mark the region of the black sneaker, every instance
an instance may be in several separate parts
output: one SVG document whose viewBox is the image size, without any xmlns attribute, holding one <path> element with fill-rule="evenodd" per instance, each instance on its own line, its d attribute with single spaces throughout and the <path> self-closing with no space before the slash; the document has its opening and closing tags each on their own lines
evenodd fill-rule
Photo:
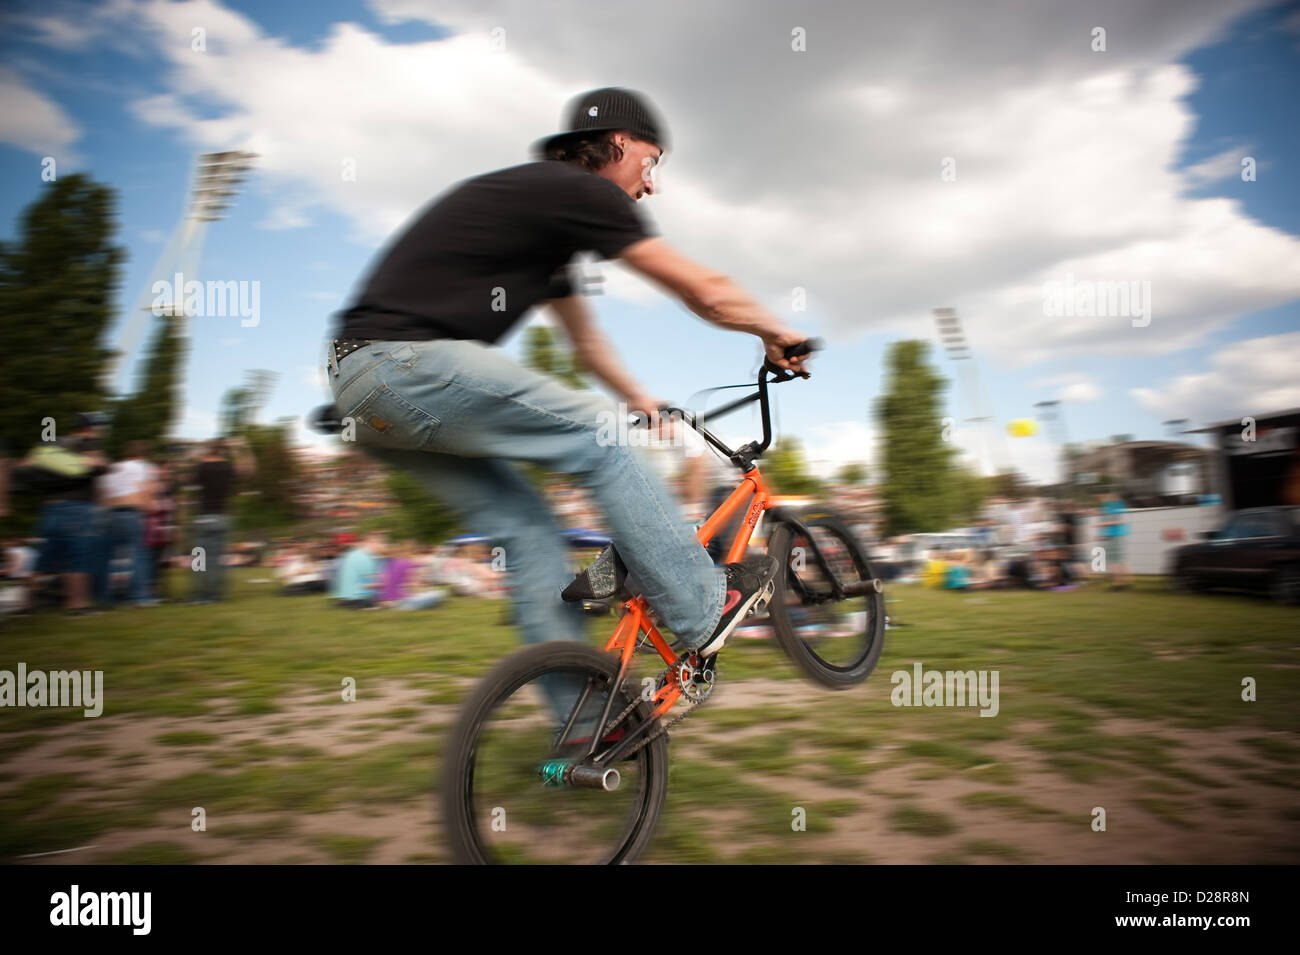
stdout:
<svg viewBox="0 0 1300 955">
<path fill-rule="evenodd" d="M 711 657 L 722 647 L 739 622 L 761 601 L 765 604 L 771 598 L 774 588 L 773 580 L 780 567 L 780 561 L 769 555 L 762 555 L 726 565 L 726 602 L 716 630 L 704 644 L 695 650 L 701 657 Z"/>
</svg>

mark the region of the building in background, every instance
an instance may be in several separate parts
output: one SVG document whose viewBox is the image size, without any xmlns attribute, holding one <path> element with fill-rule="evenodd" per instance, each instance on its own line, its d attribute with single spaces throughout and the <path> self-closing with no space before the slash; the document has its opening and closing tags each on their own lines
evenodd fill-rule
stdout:
<svg viewBox="0 0 1300 955">
<path fill-rule="evenodd" d="M 1195 432 L 1208 434 L 1219 452 L 1216 479 L 1224 505 L 1231 510 L 1259 507 L 1300 504 L 1300 407 L 1286 410 L 1224 421 L 1202 427 Z"/>
<path fill-rule="evenodd" d="M 1070 484 L 1077 489 L 1094 489 L 1099 493 L 1116 490 L 1130 508 L 1163 507 L 1197 505 L 1216 492 L 1217 452 L 1184 442 L 1164 441 L 1130 441 L 1121 443 L 1087 446 L 1070 455 Z"/>
</svg>

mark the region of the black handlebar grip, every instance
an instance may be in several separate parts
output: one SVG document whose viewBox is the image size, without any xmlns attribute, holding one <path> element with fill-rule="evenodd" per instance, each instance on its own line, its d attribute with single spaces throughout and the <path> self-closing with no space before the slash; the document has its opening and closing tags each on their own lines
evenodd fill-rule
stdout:
<svg viewBox="0 0 1300 955">
<path fill-rule="evenodd" d="M 823 346 L 820 339 L 811 338 L 794 345 L 786 346 L 783 351 L 783 359 L 788 360 L 820 350 Z M 764 357 L 763 368 L 765 372 L 771 373 L 775 376 L 774 381 L 789 381 L 796 377 L 805 378 L 811 377 L 809 372 L 791 372 L 774 363 L 771 359 Z"/>
<path fill-rule="evenodd" d="M 809 354 L 815 351 L 822 350 L 824 346 L 821 340 L 816 338 L 810 338 L 800 343 L 785 347 L 783 357 L 787 360 L 803 355 Z"/>
</svg>

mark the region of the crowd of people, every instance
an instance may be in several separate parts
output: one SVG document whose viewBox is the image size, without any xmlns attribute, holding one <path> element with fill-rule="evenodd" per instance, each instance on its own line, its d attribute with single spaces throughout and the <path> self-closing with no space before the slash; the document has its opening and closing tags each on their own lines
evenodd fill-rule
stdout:
<svg viewBox="0 0 1300 955">
<path fill-rule="evenodd" d="M 376 532 L 360 536 L 348 533 L 335 534 L 328 540 L 295 539 L 278 543 L 267 559 L 284 596 L 327 594 L 339 607 L 409 610 L 429 609 L 440 605 L 450 594 L 494 598 L 505 595 L 507 587 L 503 564 L 493 562 L 485 542 L 447 543 L 427 549 L 411 541 L 392 541 L 384 533 Z"/>
<path fill-rule="evenodd" d="M 1091 579 L 1106 579 L 1113 590 L 1127 588 L 1131 583 L 1124 547 L 1129 531 L 1124 500 L 1112 492 L 1087 505 L 1070 500 L 1036 499 L 1017 503 L 996 498 L 987 503 L 984 517 L 966 538 L 966 546 L 938 548 L 929 553 L 921 575 L 926 586 L 956 590 L 1016 588 L 1071 591 Z M 1093 547 L 1100 547 L 1105 561 L 1099 564 Z"/>
<path fill-rule="evenodd" d="M 245 444 L 237 439 L 214 439 L 203 444 L 194 456 L 152 460 L 146 443 L 133 441 L 112 461 L 102 449 L 106 417 L 94 412 L 78 415 L 72 433 L 38 445 L 11 470 L 14 483 L 40 495 L 42 503 L 35 537 L 6 540 L 4 549 L 5 609 L 12 613 L 36 609 L 52 593 L 70 615 L 87 615 L 126 605 L 148 607 L 168 599 L 187 599 L 198 604 L 222 600 L 226 591 L 226 544 L 229 532 L 228 509 L 237 479 L 252 472 L 253 460 Z M 194 563 L 191 588 L 187 595 L 169 594 L 165 569 L 177 557 Z M 180 540 L 179 508 L 184 487 L 194 490 L 193 541 Z"/>
<path fill-rule="evenodd" d="M 103 453 L 104 416 L 92 413 L 79 415 L 73 433 L 60 441 L 42 442 L 12 471 L 15 479 L 43 494 L 43 505 L 35 537 L 5 541 L 0 568 L 7 585 L 0 594 L 0 611 L 32 610 L 56 591 L 67 613 L 79 615 L 126 605 L 147 607 L 171 598 L 206 604 L 225 599 L 230 565 L 269 565 L 283 595 L 327 594 L 340 607 L 414 610 L 436 607 L 450 594 L 499 597 L 507 591 L 507 578 L 482 540 L 463 539 L 430 548 L 372 533 L 359 536 L 349 533 L 229 546 L 231 500 L 239 479 L 250 475 L 255 463 L 245 443 L 235 439 L 210 439 L 189 455 L 152 459 L 143 442 L 133 442 L 112 462 Z M 912 538 L 864 543 L 880 559 L 882 576 L 891 579 L 919 578 L 929 586 L 959 591 L 1019 587 L 1069 591 L 1097 573 L 1092 546 L 1102 544 L 1106 554 L 1105 576 L 1115 588 L 1130 584 L 1124 548 L 1128 532 L 1124 502 L 1113 493 L 1088 505 L 1045 498 L 1017 501 L 991 498 L 976 526 L 963 531 L 958 544 L 945 534 L 943 546 L 920 545 Z M 684 439 L 649 447 L 650 461 L 675 493 L 687 519 L 698 523 L 734 489 L 738 476 L 688 428 Z M 554 479 L 546 484 L 547 497 L 562 526 L 601 533 L 604 521 L 581 489 Z M 174 563 L 193 570 L 184 593 L 168 593 L 166 568 Z M 181 500 L 190 500 L 188 540 L 181 540 Z M 720 533 L 712 548 L 720 551 L 735 529 Z"/>
</svg>

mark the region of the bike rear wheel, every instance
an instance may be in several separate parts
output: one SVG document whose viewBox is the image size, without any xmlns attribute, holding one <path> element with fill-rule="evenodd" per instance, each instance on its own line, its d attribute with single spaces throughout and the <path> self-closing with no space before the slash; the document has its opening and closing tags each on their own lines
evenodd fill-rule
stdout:
<svg viewBox="0 0 1300 955">
<path fill-rule="evenodd" d="M 767 551 L 779 560 L 783 569 L 777 575 L 769 613 L 775 637 L 795 664 L 811 679 L 833 689 L 848 689 L 869 677 L 883 650 L 885 623 L 884 593 L 868 583 L 877 580 L 866 555 L 849 529 L 838 517 L 828 513 L 799 518 L 812 540 L 793 524 L 781 523 L 772 529 Z M 865 593 L 835 599 L 831 573 L 841 586 L 865 589 Z"/>
<path fill-rule="evenodd" d="M 661 736 L 615 766 L 621 778 L 615 791 L 561 784 L 564 766 L 579 763 L 587 747 L 572 740 L 589 740 L 610 693 L 616 694 L 609 720 L 624 712 L 633 699 L 623 687 L 613 691 L 619 664 L 617 656 L 580 643 L 548 642 L 525 649 L 502 662 L 484 679 L 467 704 L 449 742 L 443 780 L 442 805 L 448 838 L 455 861 L 464 864 L 612 864 L 632 861 L 648 844 L 665 801 L 668 771 L 666 738 Z M 649 703 L 639 703 L 619 726 L 607 727 L 607 737 L 631 732 L 649 717 Z M 570 721 L 569 743 L 557 749 L 555 742 Z M 598 754 L 613 744 L 599 745 Z"/>
</svg>

